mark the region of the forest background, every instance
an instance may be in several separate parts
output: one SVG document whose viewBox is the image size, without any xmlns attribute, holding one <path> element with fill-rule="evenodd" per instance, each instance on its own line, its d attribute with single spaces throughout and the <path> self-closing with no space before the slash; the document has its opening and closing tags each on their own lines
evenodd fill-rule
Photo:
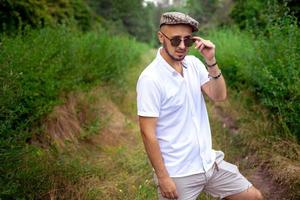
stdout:
<svg viewBox="0 0 300 200">
<path fill-rule="evenodd" d="M 253 129 L 248 132 L 257 132 L 256 135 L 237 136 L 234 141 L 241 140 L 239 145 L 247 147 L 245 151 L 254 154 L 258 147 L 267 146 L 270 152 L 276 152 L 284 158 L 284 162 L 295 163 L 295 168 L 299 169 L 300 109 L 300 35 L 299 28 L 300 6 L 297 0 L 191 0 L 154 3 L 135 0 L 0 0 L 0 138 L 0 199 L 75 199 L 95 199 L 100 196 L 111 195 L 111 199 L 131 198 L 130 193 L 137 199 L 149 199 L 148 194 L 153 196 L 153 191 L 138 179 L 132 180 L 133 189 L 125 189 L 125 181 L 109 188 L 105 187 L 87 186 L 93 180 L 102 182 L 112 176 L 105 165 L 96 165 L 85 160 L 81 154 L 75 156 L 61 146 L 89 141 L 93 137 L 104 130 L 110 119 L 107 115 L 105 108 L 87 108 L 86 106 L 100 100 L 109 101 L 104 97 L 88 96 L 87 101 L 77 93 L 92 91 L 99 85 L 104 88 L 100 93 L 111 98 L 125 108 L 123 100 L 130 83 L 125 76 L 136 67 L 146 53 L 159 46 L 156 36 L 161 13 L 168 11 L 178 11 L 190 14 L 200 22 L 199 34 L 212 40 L 218 46 L 217 57 L 233 97 L 240 103 L 258 116 L 263 116 L 269 120 L 264 130 Z M 118 164 L 126 168 L 128 177 L 138 168 L 149 169 L 142 163 L 131 163 L 135 158 L 124 157 L 125 150 L 121 148 L 104 150 L 116 156 Z M 278 174 L 277 180 L 283 184 L 289 184 L 288 188 L 290 199 L 299 197 L 299 178 L 289 174 Z M 66 103 L 73 108 L 74 116 L 69 113 L 52 114 L 58 106 Z M 67 117 L 80 121 L 78 126 L 69 122 L 69 127 L 59 123 L 58 117 Z M 272 163 L 262 151 L 258 152 L 265 164 Z M 123 194 L 113 195 L 117 187 L 122 187 Z M 247 123 L 243 117 L 238 124 Z M 132 164 L 133 168 L 126 166 L 127 161 Z M 252 140 L 264 141 L 258 144 Z M 72 104 L 74 97 L 78 102 Z M 258 122 L 250 121 L 253 126 Z M 65 134 L 57 135 L 60 131 Z M 121 93 L 118 88 L 124 89 Z"/>
</svg>

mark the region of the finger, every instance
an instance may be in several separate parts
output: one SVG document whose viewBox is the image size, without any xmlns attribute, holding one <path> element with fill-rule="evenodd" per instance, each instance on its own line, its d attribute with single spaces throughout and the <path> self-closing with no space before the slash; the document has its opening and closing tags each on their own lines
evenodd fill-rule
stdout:
<svg viewBox="0 0 300 200">
<path fill-rule="evenodd" d="M 213 43 L 209 40 L 206 40 L 200 37 L 193 37 L 193 38 L 202 42 L 203 44 L 204 42 L 204 45 L 209 47 L 213 47 Z"/>
<path fill-rule="evenodd" d="M 202 44 L 203 46 L 203 43 L 202 42 L 198 42 L 195 46 L 195 49 L 199 49 Z"/>
<path fill-rule="evenodd" d="M 205 47 L 205 46 L 206 45 L 202 44 L 198 46 L 197 50 L 201 52 Z"/>
<path fill-rule="evenodd" d="M 203 39 L 197 36 L 193 36 L 192 38 L 198 41 L 201 41 Z"/>
<path fill-rule="evenodd" d="M 210 48 L 214 48 L 215 47 L 213 43 L 211 41 L 207 40 L 206 41 L 202 41 L 206 47 Z"/>
<path fill-rule="evenodd" d="M 169 194 L 169 198 L 173 200 L 176 200 L 177 198 L 175 193 L 171 192 Z"/>
<path fill-rule="evenodd" d="M 202 43 L 201 39 L 198 37 L 193 37 L 191 38 L 195 40 L 195 44 L 198 45 L 196 44 Z"/>
<path fill-rule="evenodd" d="M 193 38 L 202 43 L 206 45 L 208 41 L 209 40 L 206 40 L 200 37 L 193 37 Z"/>
<path fill-rule="evenodd" d="M 200 45 L 199 51 L 202 52 L 203 50 L 203 49 L 207 46 L 203 45 L 201 47 Z"/>
<path fill-rule="evenodd" d="M 173 199 L 172 195 L 170 194 L 172 193 L 167 193 L 166 196 L 166 198 L 171 199 Z"/>
<path fill-rule="evenodd" d="M 170 193 L 170 198 L 173 199 L 175 199 L 175 194 L 174 196 L 173 192 Z"/>
<path fill-rule="evenodd" d="M 168 199 L 173 199 L 171 193 L 167 192 L 166 192 L 164 197 Z"/>
<path fill-rule="evenodd" d="M 215 45 L 213 43 L 209 42 L 210 43 L 207 43 L 206 47 L 211 48 L 215 48 Z"/>
<path fill-rule="evenodd" d="M 166 193 L 161 191 L 161 195 L 165 198 L 167 198 Z"/>
<path fill-rule="evenodd" d="M 177 199 L 179 198 L 179 196 L 177 192 L 177 190 L 175 190 L 174 193 L 174 198 Z"/>
<path fill-rule="evenodd" d="M 166 198 L 173 199 L 175 200 L 178 199 L 178 195 L 176 191 L 172 192 L 166 193 Z"/>
</svg>

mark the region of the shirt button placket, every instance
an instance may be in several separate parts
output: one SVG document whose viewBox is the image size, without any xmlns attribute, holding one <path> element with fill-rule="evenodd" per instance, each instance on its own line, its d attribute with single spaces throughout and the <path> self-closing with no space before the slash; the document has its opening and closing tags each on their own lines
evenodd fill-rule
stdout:
<svg viewBox="0 0 300 200">
<path fill-rule="evenodd" d="M 202 146 L 200 138 L 199 139 L 200 128 L 198 124 L 198 122 L 197 117 L 195 113 L 195 109 L 193 104 L 192 97 L 190 94 L 189 88 L 187 87 L 187 83 L 185 80 L 186 92 L 188 93 L 188 97 L 189 103 L 192 108 L 191 107 L 192 112 L 192 116 L 193 122 L 197 131 L 196 132 L 196 136 L 199 147 L 199 156 L 201 157 L 202 163 L 202 168 L 205 173 L 206 173 L 206 169 L 204 165 L 204 157 L 202 155 Z"/>
</svg>

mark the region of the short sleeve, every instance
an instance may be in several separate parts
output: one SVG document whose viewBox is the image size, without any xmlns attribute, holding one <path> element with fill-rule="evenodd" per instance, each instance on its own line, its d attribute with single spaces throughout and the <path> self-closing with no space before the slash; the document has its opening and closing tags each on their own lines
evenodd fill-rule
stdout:
<svg viewBox="0 0 300 200">
<path fill-rule="evenodd" d="M 200 86 L 202 86 L 210 80 L 208 76 L 208 72 L 205 66 L 198 58 L 194 57 L 194 63 L 196 66 L 196 67 L 199 71 Z"/>
<path fill-rule="evenodd" d="M 158 85 L 157 85 L 155 81 L 149 77 L 145 76 L 141 76 L 138 81 L 137 86 L 137 111 L 139 116 L 152 117 L 159 117 L 160 108 L 161 96 Z"/>
</svg>

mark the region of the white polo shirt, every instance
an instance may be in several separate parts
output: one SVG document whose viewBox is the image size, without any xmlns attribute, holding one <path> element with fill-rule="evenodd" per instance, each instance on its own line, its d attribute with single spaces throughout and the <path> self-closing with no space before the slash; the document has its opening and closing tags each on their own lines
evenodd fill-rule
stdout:
<svg viewBox="0 0 300 200">
<path fill-rule="evenodd" d="M 171 177 L 181 177 L 204 172 L 209 170 L 212 166 L 215 160 L 215 152 L 212 148 L 210 125 L 203 95 L 200 87 L 209 80 L 207 70 L 201 61 L 197 58 L 193 56 L 186 56 L 183 61 L 183 77 L 168 64 L 160 54 L 160 48 L 155 59 L 140 75 L 137 85 L 137 101 L 138 115 L 148 117 L 158 117 L 156 132 L 156 136 L 158 140 L 163 159 L 168 172 Z"/>
</svg>

